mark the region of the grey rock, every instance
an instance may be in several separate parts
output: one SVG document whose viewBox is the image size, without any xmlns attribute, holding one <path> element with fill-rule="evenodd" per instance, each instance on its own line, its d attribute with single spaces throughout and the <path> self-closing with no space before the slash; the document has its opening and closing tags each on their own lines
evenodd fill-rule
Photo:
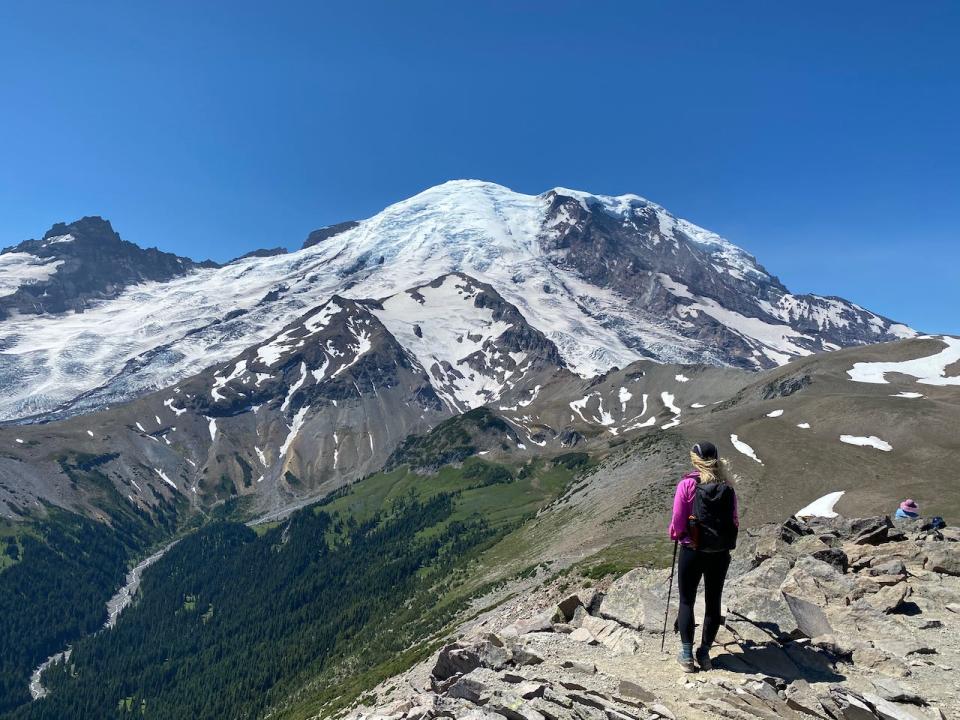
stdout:
<svg viewBox="0 0 960 720">
<path fill-rule="evenodd" d="M 496 692 L 491 697 L 486 706 L 492 711 L 512 720 L 546 720 L 546 716 L 522 698 L 512 693 L 504 693 Z"/>
<path fill-rule="evenodd" d="M 513 663 L 518 666 L 532 666 L 542 664 L 544 661 L 541 656 L 524 645 L 519 644 L 511 647 Z"/>
<path fill-rule="evenodd" d="M 914 691 L 909 690 L 895 680 L 887 678 L 882 678 L 870 680 L 876 690 L 878 695 L 885 700 L 893 702 L 907 703 L 917 705 L 927 705 L 926 700 Z"/>
<path fill-rule="evenodd" d="M 855 591 L 856 583 L 851 577 L 840 572 L 833 566 L 809 556 L 802 556 L 797 561 L 780 587 L 782 592 L 806 599 L 818 605 L 824 605 L 842 600 Z"/>
<path fill-rule="evenodd" d="M 561 663 L 562 668 L 571 670 L 574 672 L 589 674 L 596 674 L 597 670 L 596 665 L 592 663 L 573 660 L 566 660 Z"/>
<path fill-rule="evenodd" d="M 602 618 L 613 620 L 627 627 L 639 630 L 647 629 L 654 632 L 658 629 L 657 617 L 662 622 L 666 604 L 666 582 L 657 582 L 651 578 L 650 572 L 644 569 L 636 569 L 626 574 L 613 583 L 600 603 L 599 614 Z"/>
<path fill-rule="evenodd" d="M 833 630 L 823 610 L 815 604 L 805 599 L 783 592 L 784 599 L 796 622 L 798 633 L 806 637 L 811 638 L 823 635 L 833 634 Z"/>
<path fill-rule="evenodd" d="M 598 644 L 597 640 L 587 628 L 582 627 L 573 631 L 570 635 L 570 639 L 578 642 L 582 642 L 590 644 Z"/>
<path fill-rule="evenodd" d="M 445 680 L 457 674 L 466 674 L 479 667 L 481 663 L 479 655 L 471 647 L 458 643 L 453 643 L 441 649 L 431 675 L 439 680 Z"/>
<path fill-rule="evenodd" d="M 839 718 L 843 720 L 877 720 L 877 717 L 866 703 L 863 698 L 845 689 L 836 687 L 830 687 L 830 698 L 836 705 L 840 712 Z"/>
<path fill-rule="evenodd" d="M 547 686 L 544 683 L 528 681 L 520 684 L 516 690 L 517 693 L 521 698 L 529 700 L 543 696 Z"/>
<path fill-rule="evenodd" d="M 954 576 L 960 576 L 960 551 L 953 548 L 947 549 L 938 549 L 933 549 L 927 550 L 924 568 L 939 573 Z"/>
<path fill-rule="evenodd" d="M 573 594 L 562 600 L 557 605 L 557 609 L 563 622 L 568 622 L 573 619 L 576 609 L 584 605 L 579 595 Z"/>
<path fill-rule="evenodd" d="M 458 679 L 447 691 L 446 696 L 453 698 L 458 698 L 463 699 L 475 704 L 484 704 L 488 701 L 493 689 L 490 683 L 489 678 L 485 678 L 476 671 L 474 671 Z"/>
<path fill-rule="evenodd" d="M 847 555 L 842 549 L 832 547 L 813 552 L 811 556 L 832 566 L 841 573 L 847 573 L 849 565 L 849 560 Z"/>
<path fill-rule="evenodd" d="M 550 612 L 543 612 L 529 619 L 516 622 L 512 626 L 518 636 L 537 632 L 553 632 L 553 621 L 554 613 Z M 508 630 L 505 634 L 512 635 Z"/>
<path fill-rule="evenodd" d="M 895 704 L 877 695 L 870 693 L 864 693 L 863 698 L 873 709 L 877 717 L 883 720 L 925 720 L 924 717 Z"/>
<path fill-rule="evenodd" d="M 852 521 L 851 530 L 852 536 L 851 543 L 858 545 L 878 545 L 888 540 L 889 533 L 892 523 L 889 517 L 885 516 L 878 516 L 878 517 L 860 519 Z"/>
<path fill-rule="evenodd" d="M 670 709 L 665 706 L 661 704 L 657 703 L 650 706 L 650 710 L 658 715 L 663 718 L 665 718 L 668 720 L 676 720 L 676 716 Z"/>
<path fill-rule="evenodd" d="M 898 576 L 906 576 L 907 572 L 906 568 L 902 560 L 897 559 L 893 559 L 888 561 L 873 565 L 869 569 L 868 574 L 872 576 L 881 576 L 885 575 Z"/>
<path fill-rule="evenodd" d="M 867 602 L 881 612 L 887 614 L 894 612 L 899 608 L 910 593 L 910 586 L 903 581 L 898 584 L 881 588 L 881 590 L 867 598 Z"/>
<path fill-rule="evenodd" d="M 657 699 L 655 695 L 638 684 L 628 680 L 621 680 L 619 686 L 619 693 L 628 698 L 633 698 L 647 704 L 654 702 Z"/>
<path fill-rule="evenodd" d="M 495 670 L 502 670 L 513 661 L 513 652 L 508 648 L 491 640 L 484 640 L 477 649 L 477 654 L 480 659 L 480 663 L 483 667 Z M 494 636 L 498 641 L 500 640 Z"/>
</svg>

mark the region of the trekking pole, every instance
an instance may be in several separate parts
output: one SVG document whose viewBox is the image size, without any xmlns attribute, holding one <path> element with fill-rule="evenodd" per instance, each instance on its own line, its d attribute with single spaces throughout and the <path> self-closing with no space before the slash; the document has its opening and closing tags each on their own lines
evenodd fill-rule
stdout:
<svg viewBox="0 0 960 720">
<path fill-rule="evenodd" d="M 676 564 L 678 545 L 678 541 L 675 541 L 671 569 L 668 591 L 667 601 L 661 643 L 661 652 L 663 652 L 665 643 L 665 637 L 668 620 L 670 603 L 674 576 L 674 572 Z"/>
</svg>

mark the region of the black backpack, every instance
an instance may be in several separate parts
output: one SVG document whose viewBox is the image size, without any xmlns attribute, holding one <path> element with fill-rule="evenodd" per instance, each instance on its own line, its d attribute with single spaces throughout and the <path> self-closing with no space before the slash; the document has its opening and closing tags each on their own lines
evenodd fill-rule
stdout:
<svg viewBox="0 0 960 720">
<path fill-rule="evenodd" d="M 689 533 L 695 549 L 704 552 L 720 552 L 735 549 L 738 533 L 738 528 L 734 521 L 735 493 L 732 487 L 726 483 L 697 483 L 692 516 L 689 520 Z"/>
</svg>

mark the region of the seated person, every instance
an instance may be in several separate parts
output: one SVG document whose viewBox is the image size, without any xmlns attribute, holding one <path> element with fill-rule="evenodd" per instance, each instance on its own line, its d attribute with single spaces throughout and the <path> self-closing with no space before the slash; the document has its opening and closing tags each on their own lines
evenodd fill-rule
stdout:
<svg viewBox="0 0 960 720">
<path fill-rule="evenodd" d="M 913 499 L 905 499 L 899 506 L 895 514 L 896 519 L 915 519 L 919 517 L 919 507 Z"/>
</svg>

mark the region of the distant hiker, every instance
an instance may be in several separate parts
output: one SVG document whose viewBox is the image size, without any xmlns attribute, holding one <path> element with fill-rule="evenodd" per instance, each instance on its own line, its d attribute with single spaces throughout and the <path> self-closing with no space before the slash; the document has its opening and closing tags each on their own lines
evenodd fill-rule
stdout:
<svg viewBox="0 0 960 720">
<path fill-rule="evenodd" d="M 919 517 L 919 507 L 913 499 L 905 499 L 899 506 L 895 514 L 895 518 L 900 519 L 915 519 Z"/>
<path fill-rule="evenodd" d="M 730 560 L 730 551 L 735 547 L 739 526 L 738 505 L 735 491 L 727 479 L 725 463 L 719 458 L 717 448 L 710 442 L 701 442 L 693 446 L 689 457 L 695 469 L 683 477 L 677 485 L 670 528 L 670 538 L 680 545 L 678 576 L 679 609 L 677 624 L 683 646 L 677 660 L 685 672 L 695 671 L 693 647 L 695 626 L 694 607 L 701 576 L 705 582 L 705 612 L 700 645 L 696 652 L 696 661 L 702 670 L 712 669 L 709 653 L 722 621 L 721 602 L 723 587 Z"/>
</svg>

